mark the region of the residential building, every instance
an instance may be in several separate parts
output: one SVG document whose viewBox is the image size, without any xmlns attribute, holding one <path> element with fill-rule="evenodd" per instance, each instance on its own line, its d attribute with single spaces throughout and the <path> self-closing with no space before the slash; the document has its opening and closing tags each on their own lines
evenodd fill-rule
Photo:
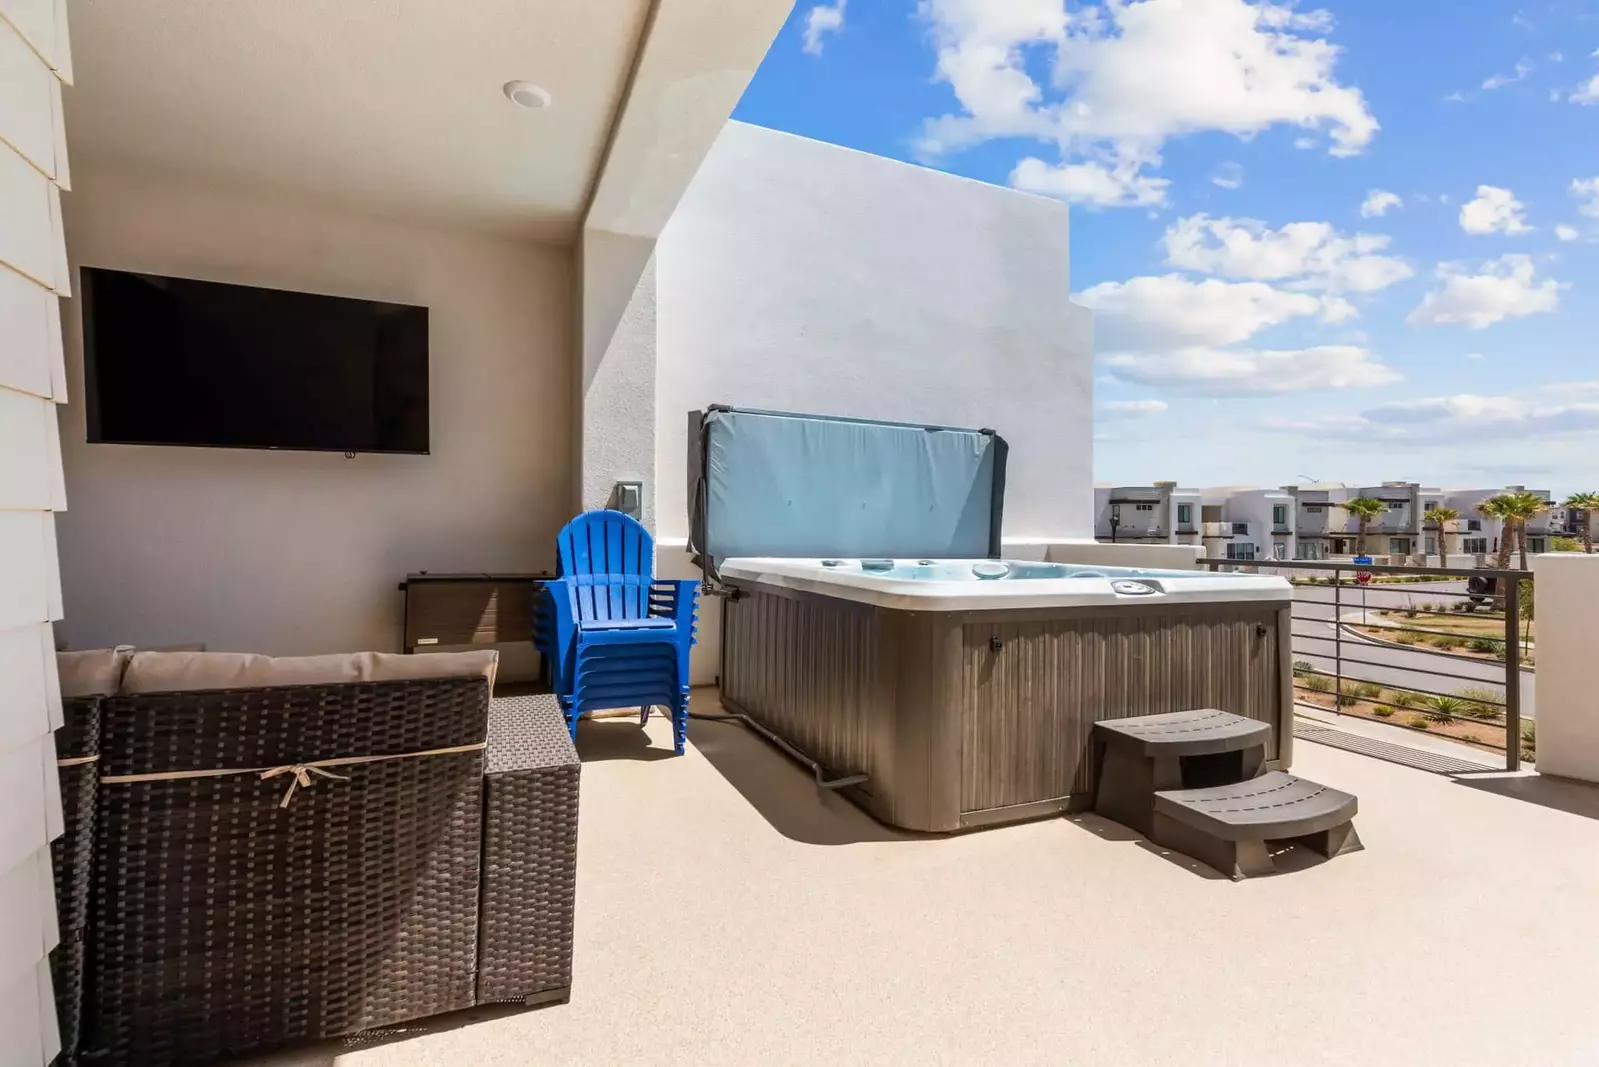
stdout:
<svg viewBox="0 0 1599 1067">
<path fill-rule="evenodd" d="M 1107 542 L 1198 544 L 1201 539 L 1200 520 L 1201 494 L 1198 490 L 1179 488 L 1176 482 L 1156 482 L 1149 486 L 1123 487 L 1095 486 L 1095 538 Z"/>
</svg>

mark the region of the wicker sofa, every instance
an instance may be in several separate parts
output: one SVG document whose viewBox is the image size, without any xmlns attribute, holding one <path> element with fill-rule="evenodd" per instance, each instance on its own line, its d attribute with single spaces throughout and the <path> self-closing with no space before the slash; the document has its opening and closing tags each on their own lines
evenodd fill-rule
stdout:
<svg viewBox="0 0 1599 1067">
<path fill-rule="evenodd" d="M 61 910 L 87 899 L 81 983 L 57 980 L 61 996 L 83 985 L 82 1036 L 75 1046 L 86 1062 L 140 1064 L 198 1063 L 311 1038 L 353 1033 L 497 1000 L 563 1000 L 570 985 L 577 772 L 575 753 L 516 755 L 514 739 L 538 728 L 539 707 L 506 717 L 505 740 L 490 748 L 488 722 L 495 652 L 407 656 L 359 655 L 286 660 L 212 653 L 132 654 L 113 693 L 93 697 L 101 729 L 88 844 L 80 836 L 62 850 L 65 857 L 92 856 L 86 887 L 81 863 L 67 865 Z M 526 940 L 527 917 L 543 922 L 543 935 Z M 533 878 L 495 875 L 508 864 Z M 484 779 L 489 763 L 511 773 Z"/>
</svg>

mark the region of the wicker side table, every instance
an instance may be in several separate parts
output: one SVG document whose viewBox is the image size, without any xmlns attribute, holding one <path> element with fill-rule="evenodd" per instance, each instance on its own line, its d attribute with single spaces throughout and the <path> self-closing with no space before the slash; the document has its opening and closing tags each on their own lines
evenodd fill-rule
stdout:
<svg viewBox="0 0 1599 1067">
<path fill-rule="evenodd" d="M 571 987 L 580 765 L 555 696 L 549 694 L 494 699 L 490 708 L 484 796 L 484 825 L 476 1003 L 481 1004 L 516 1002 L 538 1004 L 566 1001 Z"/>
<path fill-rule="evenodd" d="M 49 956 L 61 1041 L 61 1063 L 76 1063 L 82 1017 L 90 890 L 92 879 L 96 791 L 99 772 L 101 697 L 69 697 L 62 700 L 63 726 L 55 733 L 64 831 L 51 845 L 52 861 L 60 940 Z"/>
</svg>

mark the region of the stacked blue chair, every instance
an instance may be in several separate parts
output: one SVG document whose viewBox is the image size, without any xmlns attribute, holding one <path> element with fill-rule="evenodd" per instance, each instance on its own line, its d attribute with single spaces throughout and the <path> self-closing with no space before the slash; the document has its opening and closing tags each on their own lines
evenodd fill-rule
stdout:
<svg viewBox="0 0 1599 1067">
<path fill-rule="evenodd" d="M 546 583 L 537 614 L 535 642 L 548 663 L 552 685 L 575 740 L 577 720 L 587 711 L 638 707 L 645 723 L 653 706 L 663 706 L 672 714 L 676 754 L 685 752 L 689 695 L 689 654 L 696 637 L 698 582 L 653 579 L 653 540 L 641 523 L 617 511 L 592 511 L 571 520 L 558 536 L 558 577 Z"/>
</svg>

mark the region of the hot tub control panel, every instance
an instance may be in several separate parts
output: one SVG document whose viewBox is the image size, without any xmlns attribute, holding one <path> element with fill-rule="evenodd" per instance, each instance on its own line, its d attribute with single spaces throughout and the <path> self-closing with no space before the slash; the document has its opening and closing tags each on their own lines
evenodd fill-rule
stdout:
<svg viewBox="0 0 1599 1067">
<path fill-rule="evenodd" d="M 1111 582 L 1112 591 L 1119 595 L 1126 596 L 1147 596 L 1158 595 L 1164 592 L 1160 586 L 1154 582 L 1130 579 L 1118 579 Z"/>
</svg>

